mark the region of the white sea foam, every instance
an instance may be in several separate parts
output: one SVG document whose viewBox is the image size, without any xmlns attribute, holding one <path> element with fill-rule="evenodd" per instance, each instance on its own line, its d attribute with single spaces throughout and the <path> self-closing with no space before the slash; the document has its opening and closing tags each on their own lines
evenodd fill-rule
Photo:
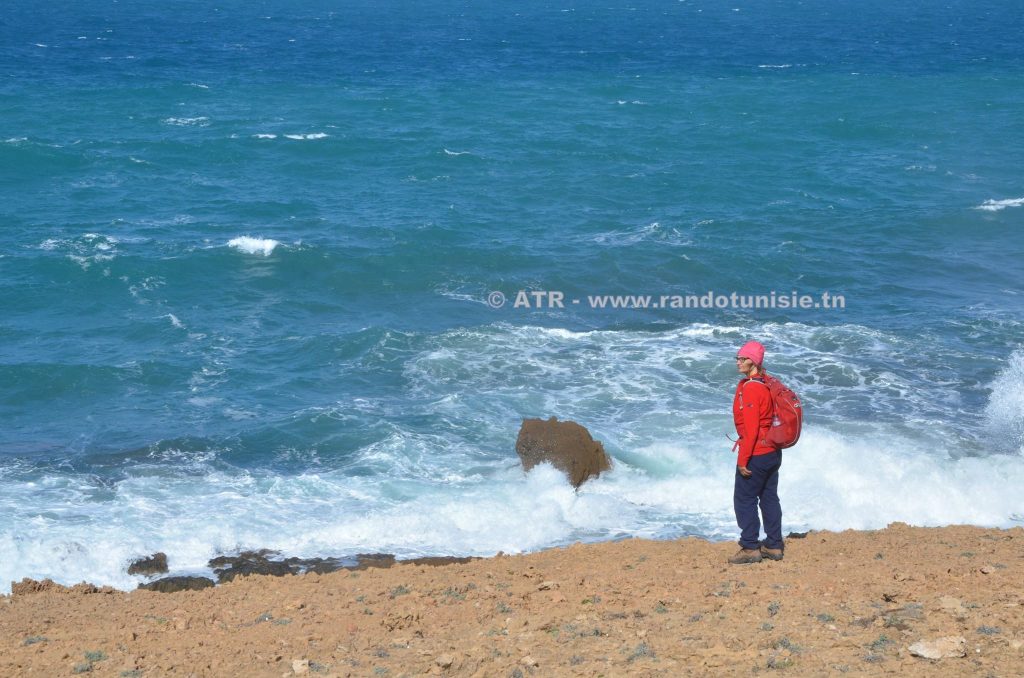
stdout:
<svg viewBox="0 0 1024 678">
<path fill-rule="evenodd" d="M 589 241 L 604 245 L 618 246 L 631 245 L 645 241 L 671 245 L 682 245 L 689 244 L 692 239 L 689 234 L 673 226 L 664 226 L 658 222 L 620 230 L 603 232 L 587 238 Z"/>
<path fill-rule="evenodd" d="M 993 200 L 994 199 L 987 200 L 982 204 L 973 208 L 977 210 L 997 212 L 1010 207 L 1019 207 L 1024 206 L 1024 198 L 1014 198 L 1016 199 Z"/>
<path fill-rule="evenodd" d="M 1019 349 L 1011 354 L 1005 367 L 997 376 L 991 385 L 991 394 L 985 410 L 986 422 L 995 440 L 1005 440 L 1008 447 L 1024 454 L 1024 349 Z"/>
<path fill-rule="evenodd" d="M 41 250 L 65 252 L 67 257 L 81 266 L 83 270 L 88 270 L 94 263 L 110 261 L 118 254 L 117 246 L 120 242 L 117 237 L 94 233 L 85 233 L 80 236 L 71 238 L 48 238 L 40 242 L 36 247 Z"/>
<path fill-rule="evenodd" d="M 15 144 L 20 144 L 28 140 L 27 137 L 10 137 L 12 138 L 5 139 L 2 143 Z"/>
<path fill-rule="evenodd" d="M 260 133 L 258 134 L 254 134 L 253 137 L 259 139 L 276 139 L 278 135 L 270 133 Z"/>
<path fill-rule="evenodd" d="M 765 69 L 786 69 L 794 67 L 792 64 L 762 64 L 757 66 L 758 68 Z"/>
<path fill-rule="evenodd" d="M 260 238 L 256 238 L 248 236 L 240 236 L 229 241 L 227 245 L 248 254 L 261 254 L 268 257 L 281 242 L 273 239 Z"/>
<path fill-rule="evenodd" d="M 176 126 L 209 126 L 209 118 L 205 116 L 201 116 L 199 117 L 184 118 L 174 117 L 170 117 L 163 120 L 164 125 L 165 124 Z"/>
<path fill-rule="evenodd" d="M 188 84 L 188 86 L 196 88 L 205 89 L 209 89 L 209 86 L 207 85 L 192 82 Z"/>
<path fill-rule="evenodd" d="M 624 535 L 669 538 L 688 533 L 724 540 L 736 537 L 731 498 L 734 469 L 727 443 L 680 428 L 673 437 L 631 446 L 622 431 L 599 434 L 616 456 L 615 469 L 575 491 L 561 474 L 545 463 L 524 474 L 511 450 L 483 455 L 461 440 L 401 431 L 360 451 L 357 463 L 373 475 L 350 475 L 330 469 L 278 476 L 268 473 L 226 474 L 211 468 L 217 454 L 164 452 L 152 459 L 152 466 L 116 483 L 113 493 L 90 476 L 53 476 L 34 481 L 6 479 L 0 483 L 0 508 L 9 518 L 0 528 L 0 588 L 23 577 L 49 577 L 66 584 L 84 580 L 131 590 L 139 580 L 124 573 L 129 559 L 159 550 L 167 553 L 174 571 L 204 572 L 207 559 L 221 552 L 262 546 L 301 556 L 348 555 L 369 551 L 394 552 L 401 557 L 450 554 L 485 555 L 521 552 L 583 540 L 609 539 Z M 974 524 L 1009 527 L 1024 510 L 1017 488 L 1024 479 L 1019 457 L 953 458 L 879 427 L 869 436 L 853 436 L 809 425 L 799 446 L 785 452 L 780 481 L 785 529 L 875 529 L 897 520 L 917 525 Z M 216 399 L 195 397 L 188 402 L 201 408 L 216 405 Z M 304 458 L 307 468 L 323 466 L 321 461 Z M 182 474 L 167 475 L 172 467 L 181 467 Z M 97 491 L 108 499 L 95 501 Z"/>
<path fill-rule="evenodd" d="M 445 155 L 454 156 L 469 155 L 473 155 L 470 151 L 451 151 L 446 148 L 443 148 Z"/>
<path fill-rule="evenodd" d="M 169 319 L 173 327 L 181 329 L 184 329 L 185 327 L 177 317 L 173 314 L 170 313 L 163 316 Z"/>
<path fill-rule="evenodd" d="M 314 140 L 323 139 L 329 137 L 329 135 L 325 133 L 311 133 L 307 134 L 285 134 L 284 137 L 288 139 L 295 140 Z"/>
<path fill-rule="evenodd" d="M 453 291 L 450 291 L 440 288 L 435 291 L 445 297 L 461 301 L 465 301 L 479 304 L 489 306 L 486 300 L 485 295 L 461 293 Z"/>
</svg>

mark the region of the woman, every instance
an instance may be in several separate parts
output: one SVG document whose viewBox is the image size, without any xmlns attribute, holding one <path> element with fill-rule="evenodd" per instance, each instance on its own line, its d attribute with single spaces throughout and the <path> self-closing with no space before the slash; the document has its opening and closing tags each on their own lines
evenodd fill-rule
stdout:
<svg viewBox="0 0 1024 678">
<path fill-rule="evenodd" d="M 736 354 L 737 371 L 742 375 L 736 390 L 733 406 L 734 422 L 739 439 L 734 449 L 738 448 L 737 466 L 734 489 L 734 508 L 741 535 L 739 542 L 741 550 L 728 561 L 733 564 L 758 563 L 764 558 L 782 561 L 784 548 L 781 529 L 781 506 L 777 492 L 779 469 L 781 465 L 781 450 L 767 440 L 767 433 L 771 426 L 774 412 L 771 394 L 764 380 L 765 372 L 763 366 L 764 346 L 755 341 L 748 341 Z M 761 523 L 758 513 L 759 506 L 764 520 L 766 538 L 763 544 L 759 541 Z"/>
</svg>

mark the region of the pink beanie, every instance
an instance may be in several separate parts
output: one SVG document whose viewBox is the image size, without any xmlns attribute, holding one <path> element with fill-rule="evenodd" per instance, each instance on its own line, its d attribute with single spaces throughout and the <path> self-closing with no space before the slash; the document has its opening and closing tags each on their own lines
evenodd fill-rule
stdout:
<svg viewBox="0 0 1024 678">
<path fill-rule="evenodd" d="M 763 361 L 765 350 L 763 345 L 756 341 L 749 341 L 740 348 L 737 354 L 737 357 L 743 357 L 751 359 L 756 365 L 761 365 Z"/>
</svg>

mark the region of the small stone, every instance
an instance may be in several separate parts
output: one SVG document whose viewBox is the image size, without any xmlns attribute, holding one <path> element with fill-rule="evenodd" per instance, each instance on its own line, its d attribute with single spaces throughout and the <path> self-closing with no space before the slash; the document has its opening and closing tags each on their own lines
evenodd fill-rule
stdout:
<svg viewBox="0 0 1024 678">
<path fill-rule="evenodd" d="M 991 574 L 994 570 L 994 568 L 990 566 L 984 566 L 980 568 L 980 572 L 987 575 L 987 574 Z"/>
<path fill-rule="evenodd" d="M 939 600 L 939 605 L 941 609 L 951 614 L 957 618 L 962 618 L 966 616 L 967 611 L 962 602 L 956 598 L 948 596 L 942 596 Z"/>
<path fill-rule="evenodd" d="M 301 675 L 308 674 L 310 669 L 309 659 L 294 659 L 292 662 L 292 672 L 296 675 Z"/>
<path fill-rule="evenodd" d="M 966 639 L 961 636 L 948 636 L 929 641 L 923 640 L 916 642 L 908 648 L 912 656 L 930 659 L 957 658 L 966 656 Z"/>
<path fill-rule="evenodd" d="M 449 654 L 442 654 L 435 659 L 435 665 L 443 669 L 447 669 L 451 667 L 454 662 L 454 657 Z"/>
<path fill-rule="evenodd" d="M 522 657 L 520 661 L 522 665 L 530 667 L 535 667 L 539 665 L 536 659 L 529 655 L 525 655 L 527 656 Z"/>
<path fill-rule="evenodd" d="M 558 587 L 558 583 L 551 581 L 545 581 L 538 585 L 538 590 L 543 591 L 550 590 Z"/>
</svg>

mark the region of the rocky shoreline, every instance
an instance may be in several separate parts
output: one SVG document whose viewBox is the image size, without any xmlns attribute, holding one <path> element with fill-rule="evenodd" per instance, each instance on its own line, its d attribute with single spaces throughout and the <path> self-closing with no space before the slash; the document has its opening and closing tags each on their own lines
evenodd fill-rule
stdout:
<svg viewBox="0 0 1024 678">
<path fill-rule="evenodd" d="M 345 568 L 321 574 L 313 565 L 262 551 L 223 558 L 220 570 L 235 573 L 218 586 L 166 594 L 143 590 L 128 592 L 82 584 L 70 588 L 26 579 L 0 600 L 0 675 L 209 676 L 400 676 L 426 673 L 463 676 L 637 675 L 642 676 L 758 675 L 780 671 L 793 675 L 1019 675 L 1024 649 L 1024 528 L 1005 530 L 960 526 L 924 529 L 895 524 L 879 531 L 816 532 L 788 542 L 784 561 L 732 567 L 724 562 L 736 546 L 693 539 L 656 542 L 636 539 L 451 563 L 443 566 L 380 559 L 390 567 Z M 262 576 L 254 571 L 261 566 L 279 570 L 283 576 Z M 306 570 L 304 574 L 285 573 L 281 566 Z"/>
<path fill-rule="evenodd" d="M 138 589 L 169 593 L 185 590 L 199 590 L 228 582 L 242 576 L 276 576 L 301 575 L 310 573 L 325 574 L 342 570 L 360 571 L 370 568 L 388 568 L 399 562 L 416 565 L 438 566 L 469 562 L 478 558 L 450 556 L 416 558 L 400 561 L 392 554 L 358 554 L 352 557 L 305 558 L 293 557 L 283 557 L 280 552 L 268 549 L 242 551 L 235 555 L 221 555 L 211 559 L 207 565 L 218 579 L 191 575 L 176 575 L 153 578 L 170 572 L 167 555 L 160 552 L 131 561 L 127 569 L 127 573 L 150 577 L 150 581 L 139 583 Z M 34 581 L 28 580 L 20 584 L 12 584 L 12 593 L 16 592 L 17 587 L 38 585 Z"/>
</svg>

